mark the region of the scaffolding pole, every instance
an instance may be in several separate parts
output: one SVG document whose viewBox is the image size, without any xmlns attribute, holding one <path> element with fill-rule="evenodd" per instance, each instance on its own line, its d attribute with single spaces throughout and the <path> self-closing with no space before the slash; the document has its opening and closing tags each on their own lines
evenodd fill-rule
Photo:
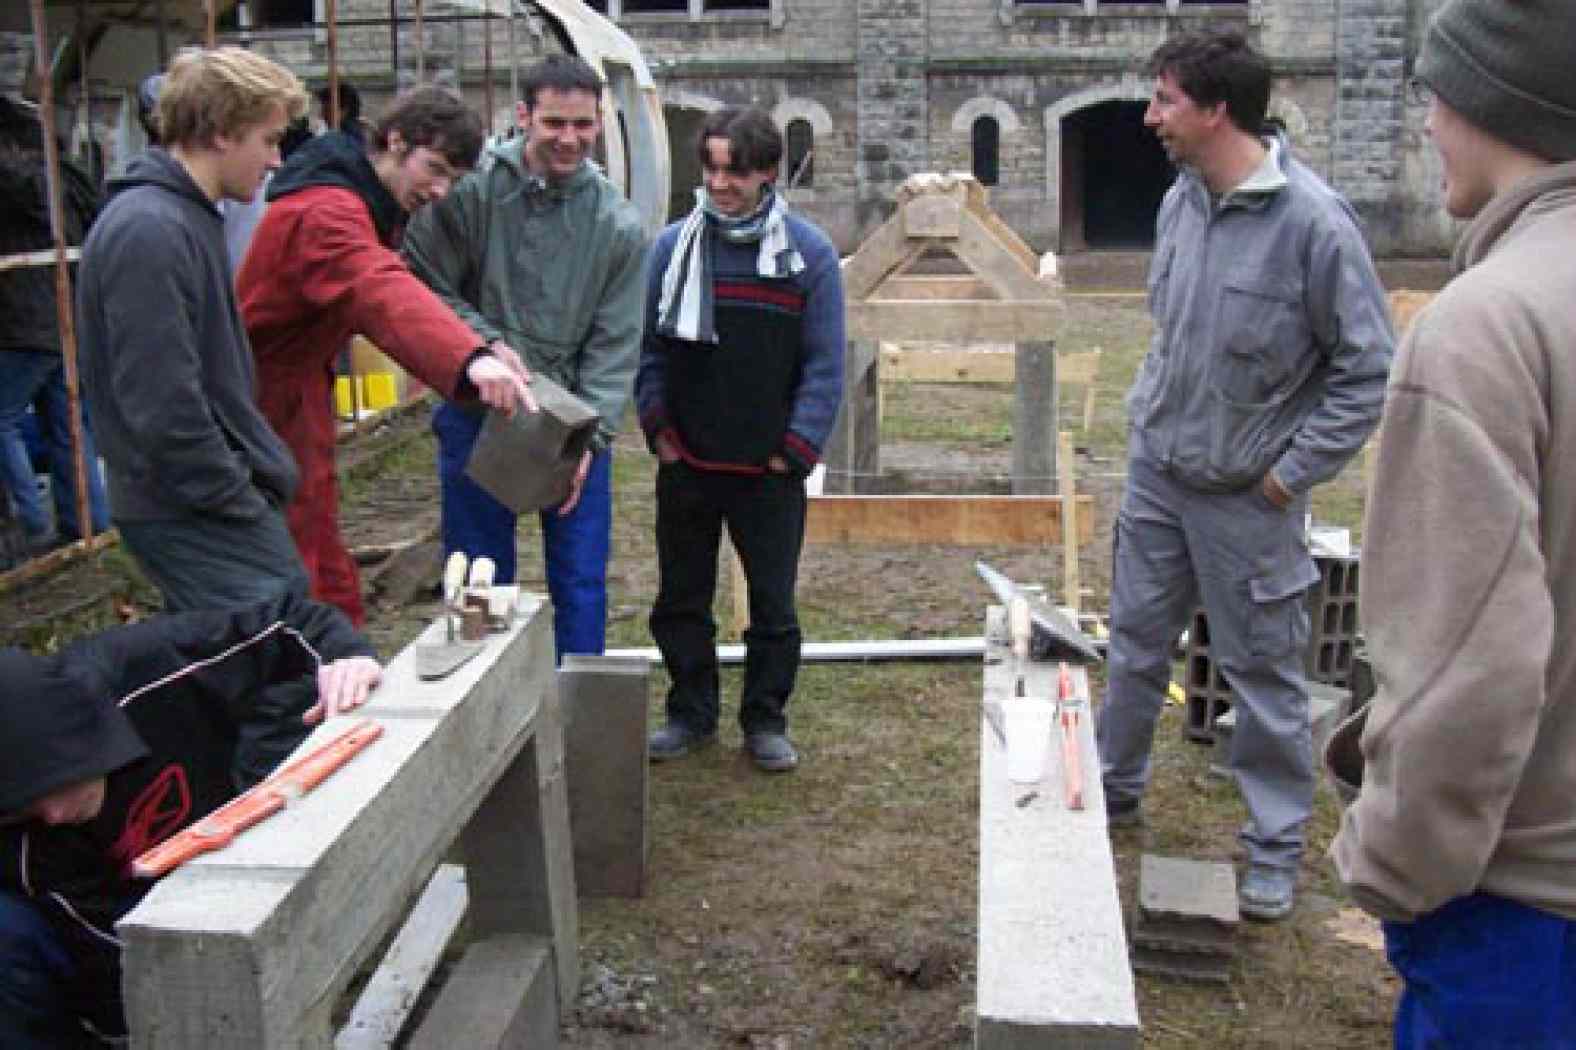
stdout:
<svg viewBox="0 0 1576 1050">
<path fill-rule="evenodd" d="M 423 83 L 425 79 L 425 44 L 423 22 L 423 0 L 414 0 L 414 22 L 416 41 L 416 80 L 418 84 Z"/>
<path fill-rule="evenodd" d="M 204 40 L 205 48 L 212 50 L 216 47 L 217 27 L 216 0 L 204 0 L 204 14 L 205 18 L 204 31 Z"/>
<path fill-rule="evenodd" d="M 65 239 L 61 173 L 56 134 L 55 104 L 52 69 L 48 58 L 47 27 L 43 0 L 30 0 L 36 66 L 39 76 L 40 115 L 43 126 L 48 201 L 55 257 L 56 307 L 64 369 L 79 534 L 83 540 L 91 538 L 93 531 L 88 492 L 73 312 L 71 306 L 73 300 Z"/>
<path fill-rule="evenodd" d="M 492 18 L 488 17 L 484 22 L 484 102 L 487 114 L 487 132 L 490 137 L 494 131 L 494 74 L 492 40 Z"/>
</svg>

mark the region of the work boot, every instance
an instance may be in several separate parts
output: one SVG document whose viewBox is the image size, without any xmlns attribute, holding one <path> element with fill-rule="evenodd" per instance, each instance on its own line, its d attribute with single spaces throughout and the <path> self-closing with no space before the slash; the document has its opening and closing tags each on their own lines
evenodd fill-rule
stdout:
<svg viewBox="0 0 1576 1050">
<path fill-rule="evenodd" d="M 648 737 L 648 757 L 651 762 L 661 762 L 680 758 L 715 741 L 715 732 L 702 733 L 683 724 L 670 720 Z"/>
<path fill-rule="evenodd" d="M 1262 864 L 1249 864 L 1238 889 L 1239 909 L 1242 915 L 1252 919 L 1268 922 L 1278 921 L 1286 917 L 1293 909 L 1295 893 L 1296 870 L 1272 867 Z"/>
<path fill-rule="evenodd" d="M 766 732 L 747 734 L 745 741 L 745 745 L 755 765 L 761 770 L 771 772 L 785 772 L 793 770 L 798 764 L 798 753 L 785 734 Z"/>
</svg>

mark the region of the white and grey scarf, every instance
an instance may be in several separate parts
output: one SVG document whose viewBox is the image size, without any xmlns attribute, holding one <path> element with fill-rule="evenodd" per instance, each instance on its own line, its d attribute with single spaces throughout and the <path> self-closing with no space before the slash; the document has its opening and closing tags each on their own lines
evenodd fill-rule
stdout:
<svg viewBox="0 0 1576 1050">
<path fill-rule="evenodd" d="M 725 241 L 735 244 L 758 243 L 757 275 L 781 279 L 802 272 L 806 267 L 787 227 L 785 204 L 770 185 L 766 185 L 760 205 L 747 217 L 729 217 L 717 211 L 703 188 L 696 188 L 696 206 L 685 220 L 663 276 L 657 326 L 658 334 L 688 341 L 716 344 L 715 309 L 711 269 L 711 253 L 703 235 L 709 225 Z"/>
</svg>

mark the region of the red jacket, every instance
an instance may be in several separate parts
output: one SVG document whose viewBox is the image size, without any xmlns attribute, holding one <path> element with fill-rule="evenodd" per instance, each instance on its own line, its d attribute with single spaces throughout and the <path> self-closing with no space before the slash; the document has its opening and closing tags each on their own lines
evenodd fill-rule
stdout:
<svg viewBox="0 0 1576 1050">
<path fill-rule="evenodd" d="M 391 201 L 360 154 L 346 156 L 338 136 L 324 136 L 292 157 L 270 186 L 268 207 L 256 230 L 237 279 L 239 303 L 257 365 L 257 385 L 262 412 L 296 456 L 303 480 L 288 513 L 290 528 L 313 580 L 313 596 L 342 608 L 358 626 L 363 622 L 357 575 L 338 532 L 333 397 L 334 361 L 355 333 L 364 335 L 411 374 L 447 398 L 461 391 L 466 364 L 486 343 L 411 273 L 391 246 L 398 228 L 389 221 Z M 326 166 L 339 166 L 328 184 L 311 181 Z"/>
</svg>

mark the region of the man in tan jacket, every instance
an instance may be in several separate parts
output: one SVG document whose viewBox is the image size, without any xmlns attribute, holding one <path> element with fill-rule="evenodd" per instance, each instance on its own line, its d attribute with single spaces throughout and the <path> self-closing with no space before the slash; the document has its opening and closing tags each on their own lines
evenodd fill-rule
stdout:
<svg viewBox="0 0 1576 1050">
<path fill-rule="evenodd" d="M 1362 613 L 1379 689 L 1365 715 L 1341 727 L 1327 757 L 1338 778 L 1363 781 L 1331 850 L 1341 877 L 1358 903 L 1383 920 L 1389 958 L 1405 982 L 1394 1033 L 1396 1047 L 1576 1048 L 1576 563 L 1576 332 L 1576 78 L 1569 72 L 1576 13 L 1565 0 L 1451 0 L 1431 21 L 1423 46 L 1415 84 L 1429 102 L 1425 127 L 1443 162 L 1445 210 L 1468 223 L 1455 250 L 1456 277 L 1412 326 L 1391 375 L 1364 535 Z"/>
</svg>

